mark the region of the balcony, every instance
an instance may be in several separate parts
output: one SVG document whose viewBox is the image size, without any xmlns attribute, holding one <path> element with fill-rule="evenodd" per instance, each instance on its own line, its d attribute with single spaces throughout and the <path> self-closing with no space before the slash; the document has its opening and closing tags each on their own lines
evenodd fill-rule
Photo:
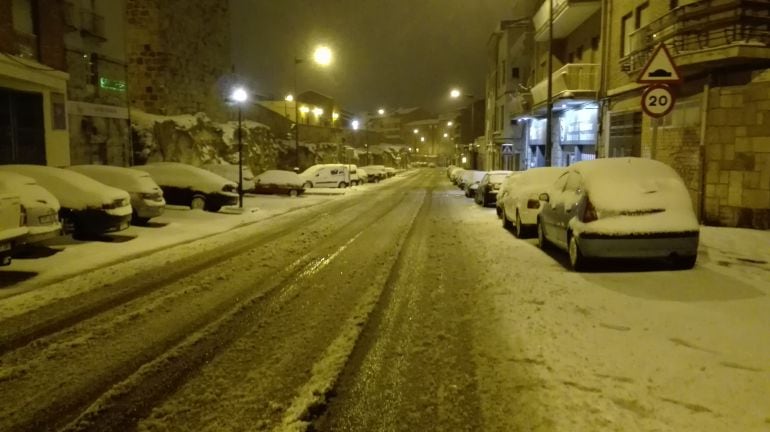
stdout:
<svg viewBox="0 0 770 432">
<path fill-rule="evenodd" d="M 552 74 L 552 99 L 595 99 L 599 88 L 600 64 L 567 64 Z M 548 84 L 547 80 L 543 80 L 531 88 L 534 105 L 539 105 L 547 102 Z"/>
<path fill-rule="evenodd" d="M 80 14 L 80 31 L 83 36 L 89 36 L 102 41 L 106 41 L 105 32 L 104 17 L 87 9 L 81 9 Z"/>
<path fill-rule="evenodd" d="M 529 114 L 533 104 L 532 101 L 532 94 L 528 92 L 520 92 L 512 95 L 507 106 L 507 110 L 511 117 L 511 118 L 515 118 L 527 115 Z"/>
<path fill-rule="evenodd" d="M 575 31 L 583 23 L 601 9 L 601 3 L 599 0 L 552 0 L 554 4 L 553 15 L 553 22 L 554 28 L 553 35 L 554 39 L 563 39 Z M 549 24 L 550 0 L 546 0 L 537 12 L 533 18 L 533 22 L 535 30 L 535 41 L 542 42 L 549 40 Z"/>
<path fill-rule="evenodd" d="M 713 66 L 753 63 L 760 59 L 770 60 L 770 0 L 703 0 L 681 6 L 658 19 L 630 34 L 630 54 L 621 59 L 620 63 L 623 70 L 629 73 L 636 73 L 644 66 L 655 46 L 662 42 L 666 44 L 678 67 L 684 71 L 695 71 Z"/>
</svg>

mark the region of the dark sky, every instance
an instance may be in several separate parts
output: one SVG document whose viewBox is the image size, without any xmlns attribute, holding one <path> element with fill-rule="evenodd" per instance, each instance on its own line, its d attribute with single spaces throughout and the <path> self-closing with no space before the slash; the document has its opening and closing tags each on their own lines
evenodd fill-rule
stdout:
<svg viewBox="0 0 770 432">
<path fill-rule="evenodd" d="M 233 23 L 233 54 L 237 72 L 247 76 L 257 93 L 282 97 L 293 89 L 293 57 L 309 58 L 316 43 L 325 43 L 334 50 L 335 60 L 331 68 L 321 69 L 309 63 L 301 64 L 298 69 L 298 90 L 312 89 L 333 97 L 346 109 L 355 112 L 372 111 L 381 106 L 392 109 L 397 107 L 422 106 L 434 111 L 451 110 L 461 104 L 448 98 L 449 87 L 458 86 L 468 93 L 483 97 L 486 63 L 486 42 L 500 20 L 510 18 L 513 0 L 230 0 Z"/>
</svg>

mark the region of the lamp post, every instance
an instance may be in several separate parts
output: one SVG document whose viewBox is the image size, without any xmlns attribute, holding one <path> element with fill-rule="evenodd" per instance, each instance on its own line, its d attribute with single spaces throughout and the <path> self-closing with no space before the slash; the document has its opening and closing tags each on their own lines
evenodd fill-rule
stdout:
<svg viewBox="0 0 770 432">
<path fill-rule="evenodd" d="M 242 106 L 248 99 L 248 93 L 242 87 L 234 88 L 230 97 L 233 102 L 237 105 L 238 109 L 238 165 L 239 169 L 238 176 L 238 186 L 239 208 L 243 208 L 243 170 L 242 139 Z"/>
<path fill-rule="evenodd" d="M 306 60 L 298 57 L 294 57 L 294 89 L 295 121 L 295 168 L 299 169 L 299 133 L 300 129 L 299 118 L 299 99 L 297 93 L 297 88 L 298 66 Z M 320 45 L 313 51 L 313 61 L 320 66 L 327 66 L 331 64 L 333 57 L 331 49 L 324 45 Z"/>
<path fill-rule="evenodd" d="M 548 48 L 547 71 L 547 104 L 546 131 L 545 162 L 545 166 L 552 166 L 552 149 L 553 145 L 552 128 L 553 127 L 552 120 L 553 109 L 552 92 L 553 79 L 552 78 L 553 71 L 552 70 L 553 40 L 553 0 L 549 0 L 549 39 Z"/>
<path fill-rule="evenodd" d="M 456 99 L 462 96 L 471 99 L 471 120 L 470 124 L 471 130 L 471 165 L 472 169 L 476 169 L 477 161 L 477 152 L 475 149 L 475 106 L 475 96 L 471 94 L 464 94 L 458 89 L 452 89 L 450 92 L 450 98 Z"/>
</svg>

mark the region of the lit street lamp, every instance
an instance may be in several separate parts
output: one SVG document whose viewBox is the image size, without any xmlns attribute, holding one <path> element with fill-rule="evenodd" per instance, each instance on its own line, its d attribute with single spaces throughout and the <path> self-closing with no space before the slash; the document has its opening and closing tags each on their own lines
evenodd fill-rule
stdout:
<svg viewBox="0 0 770 432">
<path fill-rule="evenodd" d="M 238 109 L 238 167 L 239 165 L 238 182 L 239 208 L 243 208 L 243 166 L 242 143 L 242 106 L 248 99 L 248 93 L 242 87 L 234 88 L 230 96 L 231 101 L 237 105 Z"/>
<path fill-rule="evenodd" d="M 450 98 L 456 99 L 462 96 L 471 99 L 471 120 L 470 124 L 471 130 L 471 144 L 472 148 L 471 153 L 472 160 L 471 161 L 471 165 L 472 169 L 476 169 L 477 159 L 477 152 L 473 148 L 473 143 L 475 140 L 474 133 L 475 135 L 475 113 L 474 109 L 475 101 L 475 96 L 471 94 L 464 94 L 458 89 L 452 89 L 450 92 Z"/>
<path fill-rule="evenodd" d="M 381 108 L 379 109 L 378 109 L 377 113 L 381 116 L 385 115 L 385 109 Z"/>
<path fill-rule="evenodd" d="M 321 44 L 313 51 L 313 61 L 320 66 L 326 66 L 330 65 L 333 59 L 333 54 L 330 48 Z M 298 106 L 299 100 L 295 100 L 295 107 L 295 167 L 299 169 L 299 133 L 300 129 L 299 118 L 299 112 L 300 108 Z M 298 65 L 306 61 L 302 58 L 294 57 L 294 94 L 297 95 L 297 85 Z M 302 112 L 306 114 L 307 110 Z"/>
</svg>

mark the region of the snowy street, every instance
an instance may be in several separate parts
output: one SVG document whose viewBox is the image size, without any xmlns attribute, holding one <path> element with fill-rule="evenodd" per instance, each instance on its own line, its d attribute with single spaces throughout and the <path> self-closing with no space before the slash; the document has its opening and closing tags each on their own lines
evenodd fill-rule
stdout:
<svg viewBox="0 0 770 432">
<path fill-rule="evenodd" d="M 37 274 L 0 292 L 0 431 L 251 431 L 255 430 L 386 431 L 767 431 L 770 427 L 770 231 L 702 227 L 698 262 L 693 270 L 673 271 L 660 267 L 636 265 L 584 273 L 571 272 L 566 253 L 539 250 L 536 239 L 520 240 L 502 228 L 493 208 L 481 208 L 448 181 L 443 169 L 421 169 L 376 185 L 366 185 L 341 196 L 306 196 L 261 212 L 232 215 L 228 227 L 214 223 L 223 216 L 188 211 L 182 215 L 202 230 L 186 238 L 173 233 L 179 223 L 168 223 L 169 239 L 159 229 L 134 227 L 138 249 L 90 254 L 92 260 L 78 263 L 65 249 L 44 270 L 32 260 L 17 260 L 11 270 Z M 91 248 L 112 249 L 82 243 L 81 257 Z"/>
</svg>

